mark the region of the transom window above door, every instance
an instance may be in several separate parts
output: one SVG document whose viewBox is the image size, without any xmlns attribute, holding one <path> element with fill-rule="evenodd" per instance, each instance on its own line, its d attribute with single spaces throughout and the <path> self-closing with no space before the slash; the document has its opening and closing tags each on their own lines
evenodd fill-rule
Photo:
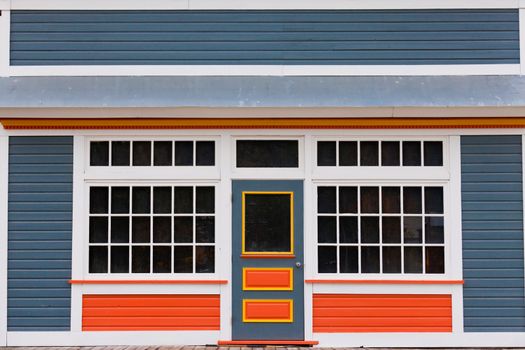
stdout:
<svg viewBox="0 0 525 350">
<path fill-rule="evenodd" d="M 241 140 L 236 140 L 235 146 L 236 152 L 236 168 L 299 168 L 299 141 L 286 139 L 243 139 Z"/>
<path fill-rule="evenodd" d="M 317 249 L 318 273 L 393 274 L 445 274 L 445 209 L 444 186 L 434 185 L 348 185 L 318 185 L 317 190 Z"/>
<path fill-rule="evenodd" d="M 321 140 L 317 141 L 317 166 L 322 167 L 356 167 L 360 166 L 373 167 L 381 166 L 386 167 L 443 167 L 443 142 L 432 140 L 427 141 L 413 140 L 344 140 Z"/>
<path fill-rule="evenodd" d="M 132 141 L 128 140 L 104 140 L 90 141 L 89 146 L 89 162 L 90 166 L 103 167 L 127 167 L 131 166 L 136 167 L 168 167 L 172 166 L 179 167 L 208 167 L 215 166 L 216 151 L 215 141 L 211 140 L 170 140 L 161 139 L 157 140 L 136 140 Z"/>
</svg>

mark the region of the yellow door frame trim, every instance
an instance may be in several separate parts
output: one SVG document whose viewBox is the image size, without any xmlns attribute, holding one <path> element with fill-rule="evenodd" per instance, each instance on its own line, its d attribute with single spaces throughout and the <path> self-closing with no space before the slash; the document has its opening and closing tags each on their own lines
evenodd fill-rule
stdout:
<svg viewBox="0 0 525 350">
<path fill-rule="evenodd" d="M 242 194 L 242 245 L 242 255 L 287 255 L 294 254 L 294 195 L 293 191 L 243 191 Z M 247 252 L 245 248 L 245 216 L 246 208 L 245 210 L 246 195 L 252 195 L 254 194 L 266 195 L 279 194 L 286 194 L 290 196 L 290 251 L 286 252 L 271 251 L 259 252 Z"/>
<path fill-rule="evenodd" d="M 243 311 L 242 309 L 243 317 L 243 322 L 248 323 L 293 323 L 294 318 L 293 315 L 294 310 L 293 305 L 293 299 L 243 299 Z M 286 302 L 289 307 L 289 313 L 290 317 L 287 319 L 278 319 L 266 318 L 248 319 L 246 315 L 246 305 L 248 302 L 263 303 Z"/>
<path fill-rule="evenodd" d="M 261 267 L 243 267 L 243 290 L 248 291 L 293 291 L 293 282 L 294 272 L 293 268 L 283 268 Z M 249 270 L 259 270 L 282 271 L 289 271 L 289 287 L 246 287 L 246 272 Z"/>
</svg>

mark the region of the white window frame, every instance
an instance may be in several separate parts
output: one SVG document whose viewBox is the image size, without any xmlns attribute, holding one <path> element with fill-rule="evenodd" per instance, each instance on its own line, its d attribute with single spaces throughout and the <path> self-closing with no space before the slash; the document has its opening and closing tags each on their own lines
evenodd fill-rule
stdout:
<svg viewBox="0 0 525 350">
<path fill-rule="evenodd" d="M 99 179 L 112 180 L 135 179 L 161 180 L 172 179 L 182 180 L 187 179 L 220 179 L 220 138 L 216 136 L 176 136 L 154 136 L 150 137 L 144 136 L 138 136 L 86 137 L 84 164 L 85 170 L 85 179 Z M 170 166 L 135 166 L 131 165 L 132 157 L 132 146 L 130 145 L 130 166 L 90 166 L 90 141 L 132 141 L 171 141 L 215 141 L 215 166 L 175 166 L 174 163 Z M 196 156 L 196 146 L 193 150 L 194 165 Z M 151 151 L 153 164 L 153 154 L 154 148 L 152 143 Z M 111 150 L 110 152 L 110 165 L 111 163 Z M 173 151 L 172 160 L 175 156 Z"/>
</svg>

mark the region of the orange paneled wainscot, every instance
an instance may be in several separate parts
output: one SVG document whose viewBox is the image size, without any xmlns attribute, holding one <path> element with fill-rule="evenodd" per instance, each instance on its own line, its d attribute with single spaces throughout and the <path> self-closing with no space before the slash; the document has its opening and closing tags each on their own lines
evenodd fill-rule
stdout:
<svg viewBox="0 0 525 350">
<path fill-rule="evenodd" d="M 385 294 L 314 294 L 313 301 L 313 332 L 318 333 L 369 332 L 452 332 L 452 306 L 451 295 L 442 295 L 430 294 L 426 295 L 418 294 L 391 295 Z"/>
<path fill-rule="evenodd" d="M 220 295 L 84 295 L 82 306 L 82 331 L 115 331 L 138 330 L 220 330 Z"/>
</svg>

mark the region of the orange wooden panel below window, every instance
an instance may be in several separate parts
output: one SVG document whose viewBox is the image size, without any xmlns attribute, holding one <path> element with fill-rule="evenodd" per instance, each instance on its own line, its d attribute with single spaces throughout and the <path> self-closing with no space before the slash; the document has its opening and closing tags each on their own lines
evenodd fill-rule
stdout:
<svg viewBox="0 0 525 350">
<path fill-rule="evenodd" d="M 293 290 L 293 268 L 243 268 L 243 290 Z"/>
<path fill-rule="evenodd" d="M 313 331 L 319 333 L 358 332 L 452 332 L 452 306 L 451 295 L 398 295 L 376 294 L 357 295 L 351 294 L 314 294 L 313 301 Z"/>
<path fill-rule="evenodd" d="M 82 307 L 82 331 L 108 331 L 141 330 L 220 330 L 220 295 L 84 295 Z"/>
<path fill-rule="evenodd" d="M 261 300 L 245 299 L 243 302 L 243 322 L 293 322 L 293 300 Z"/>
</svg>

